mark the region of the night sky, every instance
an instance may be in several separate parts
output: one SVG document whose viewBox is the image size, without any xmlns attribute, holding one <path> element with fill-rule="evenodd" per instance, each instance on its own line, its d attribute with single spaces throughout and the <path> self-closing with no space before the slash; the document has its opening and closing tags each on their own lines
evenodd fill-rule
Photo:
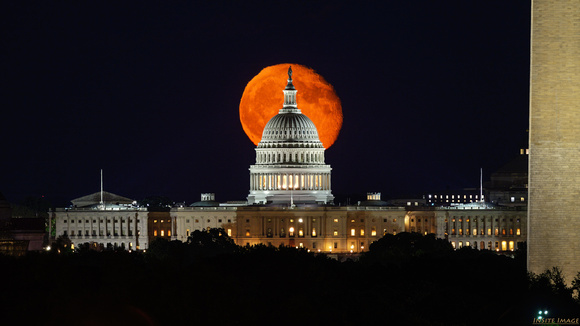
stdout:
<svg viewBox="0 0 580 326">
<path fill-rule="evenodd" d="M 419 195 L 431 191 L 479 186 L 479 169 L 484 168 L 484 178 L 516 156 L 527 143 L 529 88 L 529 1 L 303 1 L 113 2 L 91 1 L 65 2 L 3 2 L 0 6 L 0 46 L 1 156 L 0 191 L 14 204 L 29 196 L 44 196 L 56 206 L 68 205 L 70 200 L 100 190 L 100 168 L 104 170 L 105 190 L 134 199 L 157 195 L 189 203 L 197 201 L 201 192 L 215 192 L 218 201 L 243 200 L 249 192 L 249 166 L 255 162 L 254 146 L 245 135 L 239 120 L 239 102 L 246 84 L 264 67 L 292 61 L 313 68 L 334 86 L 343 106 L 344 123 L 337 141 L 326 153 L 326 162 L 332 166 L 332 190 L 336 196 L 364 195 L 368 191 L 381 191 L 384 199 Z"/>
</svg>

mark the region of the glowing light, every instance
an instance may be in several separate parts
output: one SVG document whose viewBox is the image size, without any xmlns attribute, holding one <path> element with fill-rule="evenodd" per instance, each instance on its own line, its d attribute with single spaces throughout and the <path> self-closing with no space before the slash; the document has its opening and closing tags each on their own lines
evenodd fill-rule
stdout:
<svg viewBox="0 0 580 326">
<path fill-rule="evenodd" d="M 284 101 L 283 90 L 286 86 L 288 75 L 287 76 L 288 67 L 292 65 L 293 75 L 293 83 L 297 90 L 297 103 L 300 110 L 313 121 L 319 133 L 319 137 L 325 148 L 330 148 L 337 138 L 343 122 L 341 103 L 332 86 L 311 68 L 297 64 L 285 63 L 266 67 L 247 84 L 241 99 L 239 108 L 241 124 L 245 132 L 252 142 L 256 145 L 260 142 L 265 125 L 273 116 L 277 114 Z"/>
</svg>

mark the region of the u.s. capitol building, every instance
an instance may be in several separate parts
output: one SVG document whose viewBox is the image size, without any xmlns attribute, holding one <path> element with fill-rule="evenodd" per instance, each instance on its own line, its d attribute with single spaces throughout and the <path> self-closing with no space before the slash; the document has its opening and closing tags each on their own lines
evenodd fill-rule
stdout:
<svg viewBox="0 0 580 326">
<path fill-rule="evenodd" d="M 240 245 L 266 244 L 276 246 L 280 245 L 306 248 L 312 251 L 330 253 L 355 253 L 367 250 L 370 244 L 385 235 L 403 232 L 417 232 L 423 234 L 435 234 L 437 238 L 448 239 L 455 248 L 468 246 L 479 249 L 488 249 L 500 252 L 514 251 L 526 238 L 526 207 L 495 206 L 484 202 L 482 196 L 468 203 L 461 203 L 455 206 L 427 206 L 411 201 L 393 205 L 381 200 L 380 193 L 369 193 L 367 200 L 354 205 L 334 206 L 331 185 L 331 166 L 325 163 L 323 147 L 314 123 L 297 108 L 296 90 L 292 83 L 292 75 L 290 69 L 288 82 L 284 91 L 284 103 L 278 114 L 270 119 L 263 131 L 262 138 L 256 149 L 256 163 L 250 166 L 250 190 L 246 201 L 226 204 L 216 202 L 214 194 L 202 194 L 201 200 L 190 205 L 173 207 L 167 211 L 155 212 L 137 206 L 133 200 L 103 191 L 74 200 L 72 207 L 55 209 L 50 216 L 56 220 L 56 236 L 68 236 L 75 247 L 86 243 L 95 248 L 121 248 L 144 251 L 155 238 L 185 241 L 193 231 L 211 228 L 221 228 Z"/>
</svg>

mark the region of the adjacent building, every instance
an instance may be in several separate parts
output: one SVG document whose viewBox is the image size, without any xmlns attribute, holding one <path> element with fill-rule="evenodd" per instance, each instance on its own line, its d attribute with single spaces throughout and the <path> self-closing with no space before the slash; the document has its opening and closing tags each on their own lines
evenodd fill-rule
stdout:
<svg viewBox="0 0 580 326">
<path fill-rule="evenodd" d="M 49 214 L 56 220 L 56 236 L 67 236 L 75 247 L 86 243 L 95 249 L 116 248 L 123 248 L 129 250 L 147 249 L 149 241 L 148 233 L 148 211 L 146 207 L 138 207 L 134 200 L 108 192 L 102 191 L 72 200 L 72 206 L 65 208 L 57 208 Z"/>
</svg>

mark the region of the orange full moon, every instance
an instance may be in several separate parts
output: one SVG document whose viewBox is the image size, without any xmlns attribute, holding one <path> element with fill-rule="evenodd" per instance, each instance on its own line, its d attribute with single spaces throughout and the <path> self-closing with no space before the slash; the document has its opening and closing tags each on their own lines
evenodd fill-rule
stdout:
<svg viewBox="0 0 580 326">
<path fill-rule="evenodd" d="M 252 142 L 257 146 L 261 139 L 263 130 L 268 121 L 281 110 L 284 100 L 283 91 L 287 83 L 289 65 L 293 71 L 292 77 L 294 85 L 297 91 L 297 108 L 312 120 L 316 127 L 323 146 L 327 149 L 334 143 L 337 138 L 342 125 L 343 119 L 341 103 L 332 86 L 321 76 L 312 69 L 302 65 L 285 63 L 266 67 L 248 83 L 243 93 L 239 107 L 240 119 L 243 129 Z"/>
</svg>

